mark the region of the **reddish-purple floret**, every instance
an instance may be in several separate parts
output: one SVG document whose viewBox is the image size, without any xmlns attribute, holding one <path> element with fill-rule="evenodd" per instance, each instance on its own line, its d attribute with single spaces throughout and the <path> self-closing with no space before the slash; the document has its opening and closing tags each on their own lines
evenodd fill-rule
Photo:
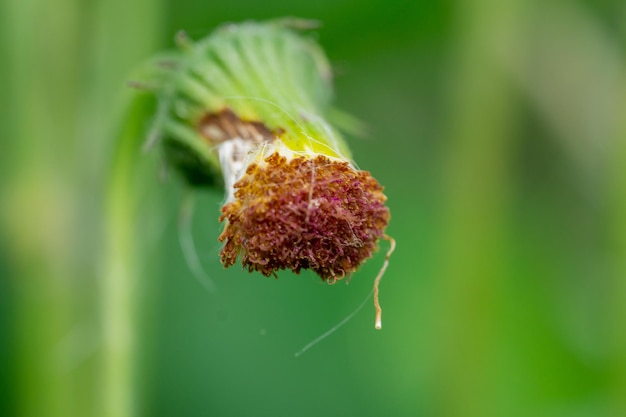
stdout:
<svg viewBox="0 0 626 417">
<path fill-rule="evenodd" d="M 389 211 L 385 205 L 386 198 L 380 185 L 368 172 L 356 170 L 347 162 L 334 160 L 321 155 L 310 157 L 298 156 L 288 159 L 278 153 L 273 153 L 261 163 L 251 163 L 244 175 L 235 185 L 235 199 L 223 206 L 220 221 L 226 221 L 225 229 L 219 239 L 225 243 L 221 253 L 221 261 L 225 267 L 233 265 L 240 256 L 243 267 L 251 271 L 258 271 L 267 276 L 273 276 L 278 270 L 289 269 L 298 274 L 303 269 L 312 269 L 325 281 L 333 282 L 354 272 L 377 248 L 378 239 L 384 236 L 384 230 L 389 221 Z"/>
</svg>

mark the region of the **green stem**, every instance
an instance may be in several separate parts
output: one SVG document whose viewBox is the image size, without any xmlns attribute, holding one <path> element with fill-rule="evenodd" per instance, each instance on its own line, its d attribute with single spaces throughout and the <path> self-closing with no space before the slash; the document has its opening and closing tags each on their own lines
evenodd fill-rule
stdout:
<svg viewBox="0 0 626 417">
<path fill-rule="evenodd" d="M 138 256 L 132 233 L 133 225 L 132 191 L 129 179 L 132 169 L 131 151 L 124 147 L 117 152 L 112 183 L 108 192 L 108 210 L 106 222 L 107 241 L 103 286 L 101 292 L 102 302 L 104 365 L 103 385 L 104 403 L 104 416 L 114 416 L 125 417 L 133 415 L 132 401 L 134 392 L 132 385 L 133 373 L 134 336 L 133 329 L 135 322 L 132 306 L 133 294 L 138 282 L 136 264 Z"/>
<path fill-rule="evenodd" d="M 137 373 L 139 361 L 138 333 L 139 311 L 135 306 L 146 286 L 143 271 L 145 267 L 143 260 L 147 244 L 146 240 L 145 217 L 140 207 L 153 198 L 145 190 L 155 189 L 154 185 L 156 168 L 150 163 L 153 159 L 140 152 L 145 130 L 143 122 L 153 110 L 147 97 L 137 97 L 129 111 L 127 122 L 119 139 L 112 166 L 111 179 L 106 195 L 105 236 L 106 241 L 100 303 L 103 328 L 103 378 L 102 383 L 103 417 L 129 417 L 135 415 L 140 394 L 136 391 Z M 158 204 L 151 204 L 151 210 L 159 211 Z"/>
<path fill-rule="evenodd" d="M 137 92 L 126 89 L 126 83 L 131 80 L 130 69 L 139 67 L 155 47 L 160 21 L 161 0 L 139 0 L 130 3 L 122 0 L 99 1 L 94 8 L 93 31 L 90 41 L 91 80 L 86 99 L 90 104 L 81 116 L 84 129 L 94 140 L 95 152 L 107 153 L 112 147 L 119 121 L 125 121 L 113 157 L 111 176 L 104 192 L 105 204 L 102 233 L 104 240 L 99 297 L 99 315 L 102 327 L 102 344 L 98 364 L 101 368 L 101 378 L 98 382 L 99 412 L 104 417 L 129 417 L 135 415 L 141 395 L 136 388 L 135 380 L 138 367 L 137 296 L 142 290 L 143 280 L 139 269 L 142 259 L 141 237 L 137 233 L 137 207 L 142 190 L 139 174 L 146 157 L 139 152 L 146 133 L 147 110 L 145 99 L 135 99 L 129 110 L 126 106 Z M 120 100 L 120 91 L 127 101 Z M 87 159 L 85 169 L 92 162 Z M 102 114 L 110 115 L 103 119 Z"/>
</svg>

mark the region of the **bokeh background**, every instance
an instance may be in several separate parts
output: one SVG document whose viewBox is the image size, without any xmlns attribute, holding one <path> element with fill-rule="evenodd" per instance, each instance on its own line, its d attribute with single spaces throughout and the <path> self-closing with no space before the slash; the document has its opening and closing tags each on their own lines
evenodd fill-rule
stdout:
<svg viewBox="0 0 626 417">
<path fill-rule="evenodd" d="M 232 0 L 228 1 L 170 0 L 11 0 L 0 2 L 0 199 L 0 414 L 4 416 L 444 416 L 626 416 L 626 3 L 620 0 L 488 1 L 319 0 L 314 2 Z M 323 25 L 315 34 L 334 64 L 337 105 L 367 123 L 365 138 L 348 136 L 356 161 L 385 185 L 393 218 L 388 230 L 398 243 L 382 285 L 383 329 L 375 332 L 370 302 L 349 323 L 296 359 L 294 353 L 353 311 L 368 294 L 387 245 L 354 276 L 350 284 L 324 285 L 312 275 L 281 274 L 278 281 L 219 266 L 219 192 L 195 192 L 192 234 L 201 264 L 218 288 L 211 294 L 183 255 L 177 222 L 190 194 L 176 177 L 163 175 L 158 152 L 140 152 L 155 106 L 150 96 L 126 87 L 136 70 L 155 52 L 174 47 L 174 34 L 181 29 L 197 40 L 225 21 L 274 18 L 282 15 L 318 19 Z"/>
</svg>

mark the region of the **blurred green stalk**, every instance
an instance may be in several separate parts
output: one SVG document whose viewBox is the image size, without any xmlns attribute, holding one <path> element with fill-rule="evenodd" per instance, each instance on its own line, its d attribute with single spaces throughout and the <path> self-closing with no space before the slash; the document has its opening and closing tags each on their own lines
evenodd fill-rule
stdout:
<svg viewBox="0 0 626 417">
<path fill-rule="evenodd" d="M 2 109 L 2 136 L 10 139 L 3 142 L 2 169 L 2 209 L 0 216 L 4 245 L 9 248 L 12 300 L 11 354 L 13 358 L 10 403 L 2 411 L 14 416 L 92 416 L 100 414 L 104 403 L 106 416 L 127 416 L 133 414 L 128 398 L 136 396 L 128 372 L 113 371 L 133 367 L 127 350 L 122 354 L 114 347 L 119 334 L 131 334 L 133 323 L 128 308 L 131 281 L 121 281 L 139 255 L 132 250 L 136 238 L 125 232 L 129 201 L 112 196 L 110 220 L 118 247 L 106 256 L 113 264 L 102 285 L 103 310 L 98 309 L 97 266 L 102 260 L 103 210 L 100 202 L 105 187 L 102 178 L 125 101 L 120 99 L 130 69 L 154 51 L 159 19 L 159 0 L 141 0 L 129 3 L 118 0 L 84 3 L 77 0 L 57 0 L 46 2 L 34 0 L 10 0 L 0 4 L 0 23 L 4 76 L 0 78 L 1 89 L 7 104 Z M 112 292 L 122 301 L 120 310 L 110 303 Z M 103 366 L 108 377 L 101 381 L 98 368 Z M 101 320 L 107 330 L 101 338 L 98 324 Z M 134 190 L 120 189 L 117 193 L 128 192 L 132 199 Z"/>
<path fill-rule="evenodd" d="M 132 301 L 139 285 L 137 273 L 138 254 L 134 242 L 133 188 L 127 178 L 132 175 L 132 151 L 122 145 L 113 165 L 113 177 L 107 195 L 106 234 L 106 248 L 103 267 L 101 309 L 103 325 L 103 416 L 115 416 L 126 417 L 134 415 L 133 397 L 135 393 L 133 382 L 134 368 L 133 357 L 135 349 L 134 325 L 136 321 Z"/>
<path fill-rule="evenodd" d="M 156 169 L 147 163 L 147 157 L 140 152 L 145 132 L 144 122 L 152 110 L 146 97 L 138 97 L 130 108 L 124 130 L 119 138 L 112 166 L 110 183 L 106 193 L 105 236 L 106 245 L 103 260 L 101 288 L 101 314 L 103 326 L 103 416 L 128 417 L 136 415 L 138 407 L 137 379 L 136 372 L 140 361 L 138 357 L 138 317 L 140 309 L 136 301 L 147 298 L 142 295 L 144 263 L 142 259 L 145 252 L 148 238 L 141 222 L 151 215 L 140 212 L 140 207 L 152 199 L 144 190 L 152 186 L 141 173 L 145 171 L 154 186 Z M 160 210 L 155 203 L 150 209 L 156 211 Z M 153 169 L 142 170 L 147 165 Z"/>
<path fill-rule="evenodd" d="M 451 98 L 449 120 L 454 122 L 449 131 L 450 142 L 444 167 L 443 235 L 440 264 L 441 271 L 439 335 L 435 345 L 446 347 L 438 352 L 439 358 L 435 400 L 436 415 L 465 417 L 497 415 L 497 402 L 492 397 L 497 391 L 497 362 L 490 360 L 496 351 L 498 328 L 500 280 L 505 274 L 503 260 L 508 236 L 504 234 L 511 176 L 508 170 L 514 131 L 511 81 L 507 78 L 504 62 L 508 53 L 515 53 L 519 40 L 519 1 L 495 2 L 483 0 L 459 1 L 455 22 L 458 39 L 456 47 L 455 70 L 452 76 Z"/>
<path fill-rule="evenodd" d="M 612 374 L 612 400 L 611 415 L 616 416 L 626 415 L 626 332 L 625 328 L 626 318 L 626 118 L 622 118 L 621 128 L 616 139 L 617 148 L 614 154 L 612 177 L 611 198 L 609 202 L 612 208 L 611 217 L 613 244 L 613 257 L 614 263 L 613 277 L 614 283 L 612 316 L 610 320 L 612 324 L 612 347 L 610 351 L 613 357 L 611 362 Z M 616 13 L 620 20 L 621 45 L 626 45 L 626 8 L 622 3 L 616 2 L 621 5 Z M 626 116 L 626 74 L 624 66 L 626 60 L 622 59 L 622 91 L 621 114 Z"/>
<path fill-rule="evenodd" d="M 611 329 L 609 368 L 610 366 L 611 400 L 610 412 L 612 416 L 621 416 L 626 415 L 626 281 L 626 121 L 623 121 L 621 131 L 616 141 L 616 150 L 611 166 L 611 194 L 609 198 L 612 251 L 613 268 L 612 273 L 613 286 L 612 291 L 612 307 L 609 320 L 612 324 Z M 622 104 L 623 114 L 626 114 L 626 98 Z M 626 86 L 626 74 L 623 81 Z M 626 88 L 623 96 L 626 97 Z"/>
</svg>

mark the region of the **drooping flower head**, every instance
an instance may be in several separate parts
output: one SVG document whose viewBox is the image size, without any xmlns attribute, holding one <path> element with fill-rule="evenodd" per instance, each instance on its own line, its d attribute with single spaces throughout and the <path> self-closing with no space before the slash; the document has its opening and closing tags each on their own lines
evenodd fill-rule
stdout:
<svg viewBox="0 0 626 417">
<path fill-rule="evenodd" d="M 225 226 L 219 238 L 224 244 L 220 256 L 225 268 L 240 260 L 245 269 L 271 276 L 284 269 L 298 273 L 303 269 L 312 269 L 324 280 L 332 283 L 353 273 L 374 253 L 389 221 L 389 213 L 382 187 L 369 173 L 354 166 L 347 146 L 338 132 L 327 120 L 338 112 L 330 107 L 331 91 L 331 75 L 325 55 L 316 43 L 295 29 L 309 23 L 297 20 L 283 20 L 265 23 L 249 22 L 221 27 L 208 37 L 194 43 L 180 36 L 180 51 L 160 59 L 160 109 L 157 124 L 167 159 L 194 185 L 225 186 L 226 199 L 220 219 Z"/>
</svg>

